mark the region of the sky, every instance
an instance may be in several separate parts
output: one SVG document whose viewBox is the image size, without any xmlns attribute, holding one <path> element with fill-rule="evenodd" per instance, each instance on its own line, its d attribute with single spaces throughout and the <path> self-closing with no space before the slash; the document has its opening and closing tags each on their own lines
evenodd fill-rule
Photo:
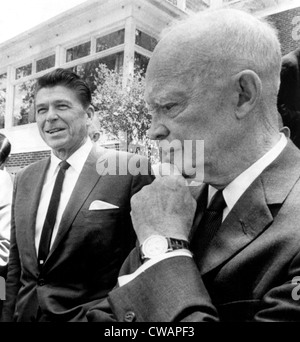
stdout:
<svg viewBox="0 0 300 342">
<path fill-rule="evenodd" d="M 0 0 L 1 4 L 0 29 L 0 43 L 14 37 L 19 34 L 24 32 L 45 21 L 61 13 L 86 1 L 87 0 Z"/>
</svg>

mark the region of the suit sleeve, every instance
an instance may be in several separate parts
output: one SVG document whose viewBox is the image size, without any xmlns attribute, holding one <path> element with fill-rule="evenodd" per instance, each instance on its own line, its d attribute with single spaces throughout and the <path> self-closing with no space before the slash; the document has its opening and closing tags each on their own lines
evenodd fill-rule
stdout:
<svg viewBox="0 0 300 342">
<path fill-rule="evenodd" d="M 196 266 L 190 257 L 180 256 L 164 260 L 154 265 L 129 283 L 121 287 L 117 287 L 110 292 L 108 297 L 105 301 L 100 303 L 89 311 L 87 316 L 89 321 L 100 321 L 104 322 L 119 321 L 126 321 L 126 317 L 128 312 L 134 313 L 134 319 L 138 322 L 175 322 L 218 321 L 218 315 L 216 310 L 212 303 Z M 140 265 L 138 251 L 134 249 L 124 264 L 119 275 L 131 273 Z"/>
<path fill-rule="evenodd" d="M 227 303 L 227 312 L 222 308 L 216 308 L 213 304 L 193 259 L 186 257 L 176 257 L 164 260 L 154 265 L 124 286 L 114 288 L 109 294 L 108 298 L 91 309 L 88 313 L 88 320 L 94 322 L 103 321 L 101 322 L 126 321 L 126 315 L 130 312 L 136 322 L 194 322 L 227 321 L 233 320 L 231 316 L 234 312 L 234 321 L 244 320 L 251 322 L 296 322 L 300 320 L 300 251 L 291 262 L 287 272 L 286 281 L 273 287 L 260 299 L 249 301 L 239 301 Z M 138 251 L 134 249 L 122 267 L 120 275 L 131 273 L 139 267 Z M 251 306 L 242 306 L 251 302 Z"/>
<path fill-rule="evenodd" d="M 12 181 L 9 174 L 1 170 L 0 177 L 0 190 L 1 188 L 0 197 L 0 275 L 2 275 L 2 270 L 6 269 L 6 266 L 8 262 L 9 250 L 10 239 L 11 221 L 11 208 L 12 202 L 13 186 Z"/>
<path fill-rule="evenodd" d="M 4 303 L 2 315 L 2 321 L 6 322 L 13 321 L 13 317 L 15 309 L 16 299 L 20 286 L 21 286 L 20 281 L 21 268 L 20 264 L 19 253 L 16 238 L 15 216 L 14 209 L 14 205 L 17 192 L 17 188 L 18 176 L 16 176 L 14 187 L 12 207 L 11 224 L 11 231 L 10 252 L 8 266 L 8 270 L 6 284 L 6 299 Z"/>
<path fill-rule="evenodd" d="M 262 322 L 300 322 L 300 253 L 299 251 L 291 262 L 287 272 L 286 282 L 279 284 L 268 291 L 264 296 L 261 302 L 259 309 L 253 318 L 253 321 Z"/>
<path fill-rule="evenodd" d="M 140 155 L 130 155 L 131 157 L 129 160 L 128 166 L 129 172 L 133 173 L 131 187 L 131 197 L 136 193 L 140 191 L 145 185 L 147 185 L 151 184 L 154 179 L 154 176 L 150 173 L 152 172 L 150 164 L 147 158 L 139 156 Z M 135 171 L 132 165 L 137 166 L 139 173 L 137 174 L 134 173 Z"/>
</svg>

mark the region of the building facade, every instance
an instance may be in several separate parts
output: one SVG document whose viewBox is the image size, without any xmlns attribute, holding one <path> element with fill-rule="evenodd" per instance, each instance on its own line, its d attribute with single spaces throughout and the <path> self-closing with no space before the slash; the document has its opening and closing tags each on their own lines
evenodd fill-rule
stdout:
<svg viewBox="0 0 300 342">
<path fill-rule="evenodd" d="M 146 69 L 150 57 L 162 30 L 168 26 L 173 20 L 185 18 L 190 14 L 202 10 L 227 6 L 245 9 L 255 13 L 259 16 L 269 17 L 278 29 L 283 48 L 283 54 L 287 53 L 300 45 L 300 0 L 271 0 L 267 1 L 251 0 L 118 0 L 88 0 L 82 4 L 49 20 L 42 24 L 12 39 L 0 44 L 0 131 L 8 137 L 12 144 L 12 152 L 7 167 L 13 173 L 25 166 L 50 154 L 49 148 L 41 139 L 36 126 L 32 100 L 32 91 L 35 80 L 39 77 L 58 67 L 69 68 L 82 75 L 89 83 L 93 90 L 99 64 L 104 63 L 109 68 L 122 72 L 124 85 L 136 67 Z"/>
</svg>

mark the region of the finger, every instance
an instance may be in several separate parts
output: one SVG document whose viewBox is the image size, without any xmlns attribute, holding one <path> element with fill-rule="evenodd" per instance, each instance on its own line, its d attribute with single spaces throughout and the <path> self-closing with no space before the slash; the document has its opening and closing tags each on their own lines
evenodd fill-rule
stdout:
<svg viewBox="0 0 300 342">
<path fill-rule="evenodd" d="M 174 175 L 181 175 L 180 171 L 179 170 L 176 165 L 168 163 L 159 163 L 161 164 L 157 164 L 152 167 L 154 174 L 157 178 L 162 177 Z"/>
<path fill-rule="evenodd" d="M 182 188 L 187 186 L 187 183 L 185 179 L 180 175 L 171 175 L 173 176 L 168 176 L 162 177 L 155 179 L 154 184 L 159 187 L 164 186 L 170 189 L 174 190 Z"/>
</svg>

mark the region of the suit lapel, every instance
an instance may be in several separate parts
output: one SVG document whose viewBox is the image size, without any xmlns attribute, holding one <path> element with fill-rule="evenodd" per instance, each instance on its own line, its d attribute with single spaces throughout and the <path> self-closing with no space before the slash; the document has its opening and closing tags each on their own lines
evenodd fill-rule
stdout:
<svg viewBox="0 0 300 342">
<path fill-rule="evenodd" d="M 241 197 L 232 209 L 213 238 L 209 246 L 204 252 L 201 260 L 197 260 L 198 266 L 201 274 L 205 274 L 226 262 L 249 244 L 265 230 L 270 226 L 274 219 L 272 207 L 281 206 L 284 201 L 299 177 L 300 151 L 294 147 L 293 143 L 288 143 L 288 145 L 277 159 L 268 167 L 264 171 L 250 186 Z"/>
<path fill-rule="evenodd" d="M 27 230 L 27 234 L 28 244 L 32 253 L 33 259 L 37 261 L 37 255 L 35 245 L 35 230 L 37 212 L 40 200 L 40 198 L 43 186 L 46 173 L 50 162 L 50 158 L 41 161 L 41 162 L 36 165 L 36 169 L 32 172 L 31 172 L 29 176 L 32 179 L 27 181 L 28 186 L 30 187 L 27 192 L 29 204 L 29 210 L 27 215 L 28 219 L 28 225 L 29 229 Z"/>
<path fill-rule="evenodd" d="M 221 226 L 212 240 L 209 246 L 204 253 L 199 265 L 200 272 L 203 274 L 223 263 L 252 241 L 256 237 L 273 221 L 273 217 L 267 205 L 262 184 L 260 178 L 255 181 L 239 200 L 223 222 Z"/>
<path fill-rule="evenodd" d="M 76 184 L 70 198 L 63 215 L 59 226 L 57 235 L 44 266 L 46 267 L 47 263 L 51 256 L 62 240 L 70 228 L 76 216 L 83 205 L 85 201 L 96 184 L 101 176 L 97 173 L 96 166 L 97 158 L 99 158 L 99 155 L 96 150 L 96 147 L 94 146 L 91 151 L 88 157 L 80 174 Z"/>
</svg>

